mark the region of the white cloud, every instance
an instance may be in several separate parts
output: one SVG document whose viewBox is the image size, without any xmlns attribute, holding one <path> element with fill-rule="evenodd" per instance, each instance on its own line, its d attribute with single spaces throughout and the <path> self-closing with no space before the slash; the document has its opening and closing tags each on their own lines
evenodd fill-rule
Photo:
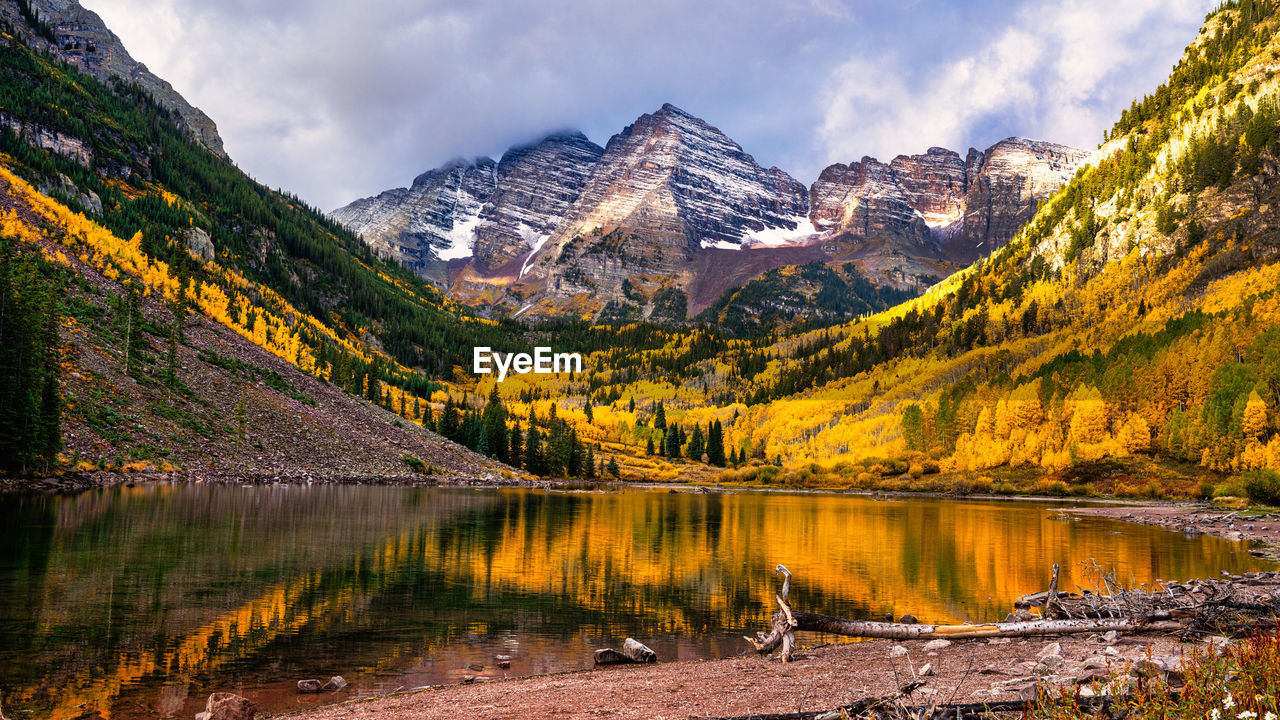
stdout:
<svg viewBox="0 0 1280 720">
<path fill-rule="evenodd" d="M 963 152 L 971 143 L 982 147 L 1014 134 L 1092 148 L 1130 100 L 1156 88 L 1192 37 L 1213 0 L 1144 0 L 1126 3 L 1112 0 L 1071 0 L 1065 3 L 1036 2 L 1019 9 L 1009 25 L 962 55 L 924 64 L 896 55 L 872 62 L 857 56 L 835 68 L 819 101 L 823 117 L 817 133 L 820 151 L 844 163 L 869 154 L 886 160 L 900 153 L 917 153 L 938 144 Z"/>
<path fill-rule="evenodd" d="M 806 183 L 830 162 L 921 151 L 934 144 L 962 150 L 1016 134 L 1092 147 L 1130 98 L 1155 88 L 1194 34 L 1209 1 L 1028 0 L 1012 9 L 1004 0 L 873 2 L 869 0 L 787 0 L 777 3 L 730 0 L 652 0 L 643 3 L 567 0 L 524 3 L 486 1 L 324 0 L 81 0 L 119 34 L 130 51 L 216 121 L 229 153 L 244 169 L 268 184 L 281 186 L 326 209 L 407 181 L 455 156 L 492 155 L 551 130 L 578 127 L 600 144 L 640 114 L 670 101 L 720 127 L 765 165 L 778 165 Z"/>
</svg>

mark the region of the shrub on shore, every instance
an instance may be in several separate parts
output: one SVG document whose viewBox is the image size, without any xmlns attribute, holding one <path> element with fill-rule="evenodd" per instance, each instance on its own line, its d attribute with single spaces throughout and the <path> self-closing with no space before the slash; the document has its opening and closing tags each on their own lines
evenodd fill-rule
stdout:
<svg viewBox="0 0 1280 720">
<path fill-rule="evenodd" d="M 1270 470 L 1256 470 L 1243 475 L 1243 488 L 1245 496 L 1254 503 L 1276 506 L 1280 506 L 1280 473 Z"/>
<path fill-rule="evenodd" d="M 1109 716 L 1136 720 L 1276 720 L 1280 711 L 1280 636 L 1272 633 L 1257 636 L 1232 645 L 1220 656 L 1207 647 L 1196 650 L 1183 658 L 1181 683 L 1175 685 L 1162 675 L 1137 675 L 1129 692 L 1117 699 Z M 1076 701 L 1078 689 L 1072 689 L 1044 696 L 1031 713 L 1032 720 L 1079 720 L 1096 717 L 1094 709 L 1082 707 Z M 1124 677 L 1117 675 L 1094 683 L 1094 692 L 1101 692 L 1105 687 L 1117 688 L 1129 685 Z"/>
</svg>

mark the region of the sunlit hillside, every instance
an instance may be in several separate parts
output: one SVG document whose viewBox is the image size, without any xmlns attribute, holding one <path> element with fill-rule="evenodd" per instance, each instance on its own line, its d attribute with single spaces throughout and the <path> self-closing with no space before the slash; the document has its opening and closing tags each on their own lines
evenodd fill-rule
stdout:
<svg viewBox="0 0 1280 720">
<path fill-rule="evenodd" d="M 581 432 L 630 447 L 637 473 L 649 474 L 643 448 L 653 435 L 653 403 L 662 401 L 666 420 L 691 427 L 721 420 L 728 450 L 752 463 L 782 464 L 790 481 L 890 488 L 967 486 L 979 489 L 1036 489 L 1043 492 L 1083 491 L 1088 480 L 1098 492 L 1211 492 L 1183 481 L 1179 467 L 1216 471 L 1210 482 L 1256 468 L 1280 469 L 1280 442 L 1275 433 L 1280 396 L 1280 241 L 1279 108 L 1280 43 L 1274 2 L 1228 3 L 1212 14 L 1166 83 L 1125 112 L 1088 166 L 1046 204 L 1018 237 L 994 257 L 943 282 L 922 297 L 859 322 L 761 341 L 731 341 L 710 333 L 673 336 L 666 345 L 622 362 L 613 350 L 592 355 L 592 378 L 534 385 L 570 409 L 594 402 L 596 418 Z M 508 380 L 502 394 L 527 395 L 532 389 Z M 751 479 L 755 473 L 723 476 L 722 480 Z M 661 367 L 676 357 L 679 373 Z"/>
</svg>

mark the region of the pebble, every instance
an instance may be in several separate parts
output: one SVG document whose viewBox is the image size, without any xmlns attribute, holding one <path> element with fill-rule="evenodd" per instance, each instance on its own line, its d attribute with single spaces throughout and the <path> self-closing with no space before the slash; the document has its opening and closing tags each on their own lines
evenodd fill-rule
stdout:
<svg viewBox="0 0 1280 720">
<path fill-rule="evenodd" d="M 927 642 L 924 646 L 924 650 L 928 651 L 944 649 L 953 645 L 952 641 L 945 639 L 937 639 Z"/>
<path fill-rule="evenodd" d="M 889 648 L 888 654 L 890 658 L 906 656 L 909 652 L 905 646 L 901 645 L 894 645 Z"/>
<path fill-rule="evenodd" d="M 931 664 L 927 663 L 919 670 L 918 674 L 925 677 L 932 676 L 935 674 Z"/>
</svg>

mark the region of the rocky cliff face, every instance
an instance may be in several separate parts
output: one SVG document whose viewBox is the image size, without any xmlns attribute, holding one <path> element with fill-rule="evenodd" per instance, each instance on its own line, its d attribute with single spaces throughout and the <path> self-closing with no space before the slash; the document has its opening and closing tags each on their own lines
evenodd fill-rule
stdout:
<svg viewBox="0 0 1280 720">
<path fill-rule="evenodd" d="M 421 275 L 442 284 L 446 281 L 445 262 L 467 257 L 473 254 L 475 228 L 480 222 L 482 206 L 497 189 L 497 166 L 491 158 L 479 157 L 468 160 L 456 159 L 439 168 L 425 172 L 414 179 L 410 187 L 392 189 L 375 196 L 358 200 L 331 213 L 332 217 L 358 233 L 379 255 L 396 259 Z"/>
<path fill-rule="evenodd" d="M 724 293 L 774 268 L 805 263 L 854 263 L 857 272 L 878 284 L 914 292 L 1005 243 L 1034 212 L 1035 205 L 1069 179 L 1086 154 L 1061 145 L 1012 138 L 966 156 L 938 147 L 883 163 L 871 157 L 826 168 L 809 190 L 778 168 L 763 168 L 735 142 L 706 122 L 668 104 L 623 129 L 602 149 L 579 133 L 556 133 L 535 144 L 510 149 L 497 164 L 487 158 L 455 162 L 422 175 L 412 185 L 355 202 L 331 214 L 360 233 L 380 253 L 399 259 L 467 303 L 531 318 L 561 315 L 637 319 L 683 307 L 692 316 L 719 300 Z"/>
<path fill-rule="evenodd" d="M 475 262 L 483 269 L 493 271 L 516 259 L 524 260 L 534 248 L 541 247 L 555 230 L 581 193 L 596 162 L 605 150 L 591 142 L 580 132 L 554 133 L 537 144 L 509 149 L 497 164 L 497 189 L 484 206 L 475 233 Z"/>
<path fill-rule="evenodd" d="M 580 133 L 556 133 L 535 144 L 510 149 L 498 163 L 486 157 L 454 161 L 416 177 L 410 187 L 390 190 L 373 197 L 358 200 L 332 212 L 331 216 L 356 231 L 380 254 L 395 258 L 443 287 L 450 282 L 448 262 L 465 266 L 466 273 L 481 277 L 518 274 L 521 263 L 550 236 L 579 195 L 594 164 L 604 150 Z"/>
<path fill-rule="evenodd" d="M 219 156 L 226 157 L 215 123 L 202 111 L 188 102 L 169 83 L 150 72 L 145 65 L 133 59 L 118 38 L 105 24 L 97 14 L 83 7 L 75 0 L 30 0 L 28 4 L 53 38 L 31 23 L 20 8 L 21 0 L 0 2 L 0 14 L 16 28 L 20 28 L 31 46 L 50 52 L 103 82 L 116 78 L 139 84 L 162 106 L 177 115 L 179 122 L 195 140 Z"/>
<path fill-rule="evenodd" d="M 660 291 L 687 293 L 695 278 L 695 256 L 707 249 L 736 249 L 784 243 L 790 238 L 807 235 L 807 189 L 778 168 L 763 168 L 720 130 L 668 103 L 654 113 L 643 115 L 609 141 L 583 192 L 544 248 L 532 256 L 522 270 L 522 282 L 536 284 L 537 305 L 567 306 L 582 314 L 613 313 L 647 315 Z"/>
<path fill-rule="evenodd" d="M 823 247 L 833 259 L 858 261 L 871 278 L 903 288 L 923 285 L 1003 246 L 1034 213 L 1036 205 L 1069 179 L 1086 156 L 1084 151 L 1051 143 L 1009 137 L 983 152 L 971 149 L 963 160 L 955 151 L 934 147 L 922 155 L 899 156 L 887 165 L 869 157 L 848 165 L 837 164 L 826 168 L 811 189 L 810 219 L 823 234 Z"/>
<path fill-rule="evenodd" d="M 970 150 L 966 163 L 966 174 L 969 179 L 964 206 L 963 229 L 957 241 L 945 243 L 948 255 L 954 259 L 967 264 L 1004 245 L 1032 217 L 1039 202 L 1047 198 L 1070 179 L 1089 154 L 1085 151 L 1064 145 L 1018 138 L 1009 138 L 994 145 L 983 153 Z"/>
<path fill-rule="evenodd" d="M 737 247 L 751 243 L 754 234 L 768 230 L 794 230 L 807 209 L 805 187 L 778 168 L 763 169 L 737 144 L 714 127 L 668 103 L 655 113 L 643 115 L 610 140 L 582 195 L 553 239 L 559 243 L 597 231 L 604 235 L 621 227 L 634 232 L 677 230 L 685 235 L 689 251 L 702 247 Z"/>
</svg>

